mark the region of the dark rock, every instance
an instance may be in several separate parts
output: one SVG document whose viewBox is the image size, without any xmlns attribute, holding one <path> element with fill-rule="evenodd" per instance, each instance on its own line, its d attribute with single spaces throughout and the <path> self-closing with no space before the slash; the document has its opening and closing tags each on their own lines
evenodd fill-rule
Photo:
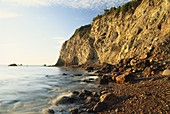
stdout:
<svg viewBox="0 0 170 114">
<path fill-rule="evenodd" d="M 93 71 L 94 69 L 94 67 L 86 67 L 85 70 L 88 70 Z"/>
<path fill-rule="evenodd" d="M 106 109 L 107 108 L 107 104 L 103 102 L 99 102 L 94 106 L 93 111 L 96 112 L 100 112 Z"/>
<path fill-rule="evenodd" d="M 43 114 L 55 114 L 54 110 L 52 109 L 44 109 L 43 112 Z"/>
<path fill-rule="evenodd" d="M 82 76 L 82 74 L 74 74 L 74 76 Z"/>
<path fill-rule="evenodd" d="M 61 75 L 69 75 L 65 73 L 64 73 Z"/>
<path fill-rule="evenodd" d="M 116 76 L 113 76 L 112 79 L 115 83 L 116 81 Z"/>
<path fill-rule="evenodd" d="M 95 97 L 99 97 L 98 93 L 96 92 L 92 92 L 92 95 Z"/>
<path fill-rule="evenodd" d="M 72 114 L 78 114 L 78 109 L 76 108 L 74 109 L 73 109 L 69 112 Z"/>
<path fill-rule="evenodd" d="M 100 100 L 98 99 L 97 99 L 94 97 L 87 97 L 86 100 L 87 102 L 85 103 L 97 102 Z"/>
<path fill-rule="evenodd" d="M 78 91 L 73 91 L 72 93 L 75 95 L 79 95 L 80 92 Z"/>
<path fill-rule="evenodd" d="M 83 93 L 87 96 L 92 96 L 92 92 L 87 90 L 82 90 L 82 94 Z"/>
<path fill-rule="evenodd" d="M 55 101 L 54 102 L 55 105 L 60 104 L 74 103 L 76 99 L 76 97 L 74 96 L 64 96 L 60 98 Z"/>
<path fill-rule="evenodd" d="M 116 103 L 118 97 L 112 93 L 105 93 L 107 94 L 102 94 L 104 95 L 100 96 L 100 101 L 103 102 L 109 106 L 114 105 L 112 104 Z"/>
<path fill-rule="evenodd" d="M 13 63 L 15 64 L 10 64 L 7 66 L 17 66 L 17 64 Z"/>
<path fill-rule="evenodd" d="M 85 93 L 81 93 L 83 92 L 79 93 L 78 97 L 79 96 L 81 98 L 85 98 L 86 97 Z"/>
<path fill-rule="evenodd" d="M 108 93 L 107 91 L 101 91 L 101 95 Z"/>
<path fill-rule="evenodd" d="M 108 84 L 109 82 L 109 78 L 108 80 L 107 76 L 102 76 L 102 77 L 99 82 L 99 84 Z"/>
</svg>

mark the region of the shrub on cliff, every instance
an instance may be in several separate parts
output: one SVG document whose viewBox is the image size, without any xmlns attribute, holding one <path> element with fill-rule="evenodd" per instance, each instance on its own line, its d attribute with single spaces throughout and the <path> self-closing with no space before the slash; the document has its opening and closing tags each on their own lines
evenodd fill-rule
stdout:
<svg viewBox="0 0 170 114">
<path fill-rule="evenodd" d="M 102 15 L 98 15 L 92 19 L 94 20 L 92 21 L 96 21 L 95 20 L 100 18 L 104 15 L 115 14 L 117 16 L 119 16 L 119 14 L 121 11 L 124 15 L 127 11 L 128 12 L 134 13 L 133 12 L 142 1 L 143 0 L 133 0 L 129 2 L 128 2 L 125 4 L 116 8 L 117 7 L 111 7 L 110 9 L 106 9 L 104 10 L 104 14 Z"/>
<path fill-rule="evenodd" d="M 90 31 L 88 29 L 85 34 L 84 34 L 82 38 L 85 40 L 86 39 L 89 37 Z"/>
<path fill-rule="evenodd" d="M 92 21 L 96 21 L 95 20 L 100 18 L 104 15 L 98 15 L 92 19 L 94 20 Z"/>
<path fill-rule="evenodd" d="M 85 28 L 91 27 L 91 24 L 87 24 L 89 25 L 81 26 L 80 28 L 76 29 L 76 30 L 73 36 L 77 35 L 79 32 Z"/>
</svg>

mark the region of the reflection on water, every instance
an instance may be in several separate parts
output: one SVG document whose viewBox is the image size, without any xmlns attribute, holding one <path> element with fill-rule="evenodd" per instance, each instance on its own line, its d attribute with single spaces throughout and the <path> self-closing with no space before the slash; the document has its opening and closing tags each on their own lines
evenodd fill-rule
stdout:
<svg viewBox="0 0 170 114">
<path fill-rule="evenodd" d="M 82 81 L 82 79 L 86 79 L 87 77 L 94 78 L 89 76 L 84 75 L 80 76 L 74 76 L 74 74 L 84 74 L 88 73 L 83 70 L 73 69 L 66 70 L 65 68 L 52 67 L 30 66 L 29 67 L 23 66 L 16 67 L 0 66 L 0 114 L 7 113 L 11 114 L 15 113 L 20 114 L 28 114 L 26 113 L 37 114 L 42 113 L 42 109 L 50 107 L 55 108 L 56 111 L 61 112 L 67 112 L 69 108 L 73 106 L 74 104 L 63 105 L 51 106 L 52 102 L 51 101 L 64 93 L 67 93 L 76 90 L 84 89 L 88 89 L 88 88 L 92 89 L 97 87 L 98 86 L 93 84 L 87 83 Z M 65 73 L 68 75 L 63 75 L 61 74 Z"/>
</svg>

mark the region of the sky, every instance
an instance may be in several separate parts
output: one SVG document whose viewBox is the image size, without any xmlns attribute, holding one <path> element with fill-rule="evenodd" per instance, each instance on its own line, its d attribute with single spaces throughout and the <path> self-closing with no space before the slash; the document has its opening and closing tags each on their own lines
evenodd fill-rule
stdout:
<svg viewBox="0 0 170 114">
<path fill-rule="evenodd" d="M 123 0 L 0 0 L 0 63 L 5 65 L 14 63 L 18 64 L 29 65 L 44 65 L 42 64 L 52 65 L 56 63 L 59 56 L 59 52 L 63 43 L 71 37 L 75 30 L 81 26 L 92 23 L 92 18 L 99 14 L 102 14 L 104 9 L 112 7 L 121 5 Z M 131 0 L 124 0 L 127 2 Z"/>
</svg>

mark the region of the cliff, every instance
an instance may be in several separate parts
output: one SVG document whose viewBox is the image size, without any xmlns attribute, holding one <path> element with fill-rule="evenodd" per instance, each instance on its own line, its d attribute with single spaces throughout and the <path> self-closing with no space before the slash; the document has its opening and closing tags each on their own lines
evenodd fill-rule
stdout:
<svg viewBox="0 0 170 114">
<path fill-rule="evenodd" d="M 100 63 L 105 63 L 114 64 L 122 59 L 134 57 L 137 58 L 145 57 L 156 60 L 156 59 L 169 60 L 170 38 L 170 11 L 169 0 L 136 0 L 131 2 L 127 3 L 121 7 L 116 8 L 112 8 L 109 10 L 105 10 L 105 13 L 93 19 L 93 24 L 89 25 L 83 26 L 76 30 L 73 36 L 67 41 L 63 44 L 58 61 L 57 61 L 56 65 L 76 65 Z"/>
</svg>

